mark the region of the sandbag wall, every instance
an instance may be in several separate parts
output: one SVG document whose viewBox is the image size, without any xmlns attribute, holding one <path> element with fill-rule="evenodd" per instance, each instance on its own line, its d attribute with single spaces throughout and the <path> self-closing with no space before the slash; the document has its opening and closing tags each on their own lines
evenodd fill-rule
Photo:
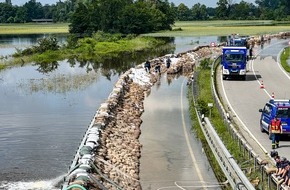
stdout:
<svg viewBox="0 0 290 190">
<path fill-rule="evenodd" d="M 144 68 L 144 63 L 140 64 L 136 68 L 132 68 L 120 76 L 108 98 L 100 107 L 97 111 L 92 123 L 89 127 L 77 154 L 75 163 L 72 166 L 66 179 L 67 184 L 63 190 L 70 189 L 92 189 L 96 190 L 101 189 L 118 189 L 135 190 L 142 189 L 139 179 L 139 166 L 142 146 L 139 141 L 139 137 L 141 133 L 140 127 L 142 123 L 141 116 L 144 111 L 144 107 L 143 103 L 146 95 L 157 80 L 160 75 L 167 72 L 167 75 L 174 74 L 180 72 L 187 77 L 192 76 L 193 68 L 200 58 L 208 56 L 214 52 L 220 53 L 220 47 L 211 48 L 207 47 L 199 47 L 194 50 L 177 55 L 169 55 L 151 60 L 152 69 L 147 73 Z M 171 68 L 166 68 L 165 60 L 170 57 L 172 61 Z M 161 73 L 155 72 L 154 68 L 157 64 L 161 65 Z"/>
</svg>

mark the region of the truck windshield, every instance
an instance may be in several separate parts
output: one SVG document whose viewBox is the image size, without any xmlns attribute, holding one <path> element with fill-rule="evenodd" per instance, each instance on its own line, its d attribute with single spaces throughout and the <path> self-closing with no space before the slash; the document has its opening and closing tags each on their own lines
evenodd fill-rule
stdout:
<svg viewBox="0 0 290 190">
<path fill-rule="evenodd" d="M 230 45 L 235 46 L 245 46 L 245 43 L 242 41 L 235 41 L 230 43 L 232 44 Z"/>
<path fill-rule="evenodd" d="M 277 116 L 280 118 L 290 118 L 290 108 L 278 108 L 277 112 Z"/>
<path fill-rule="evenodd" d="M 244 61 L 244 57 L 243 54 L 225 54 L 225 57 L 226 61 Z"/>
</svg>

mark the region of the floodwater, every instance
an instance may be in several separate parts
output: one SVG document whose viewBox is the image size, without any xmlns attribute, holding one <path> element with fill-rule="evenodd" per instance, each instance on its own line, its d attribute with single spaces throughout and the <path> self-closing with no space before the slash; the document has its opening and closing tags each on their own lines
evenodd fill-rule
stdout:
<svg viewBox="0 0 290 190">
<path fill-rule="evenodd" d="M 49 190 L 54 189 L 54 183 L 66 173 L 85 132 L 100 104 L 106 100 L 119 76 L 131 66 L 141 64 L 143 58 L 136 60 L 128 59 L 126 63 L 125 59 L 121 65 L 117 64 L 96 65 L 92 63 L 81 63 L 71 64 L 66 61 L 58 62 L 50 72 L 44 72 L 38 64 L 30 64 L 11 68 L 0 72 L 0 168 L 0 189 L 15 190 L 29 189 L 34 190 Z M 40 36 L 1 36 L 0 41 L 0 56 L 7 56 L 15 52 L 17 48 L 23 48 L 35 44 Z M 174 53 L 181 53 L 200 45 L 208 45 L 212 42 L 218 42 L 219 38 L 215 37 L 176 37 L 173 42 L 176 46 Z M 150 105 L 146 106 L 143 118 L 144 123 L 152 117 L 146 113 L 154 112 L 172 114 L 165 117 L 159 117 L 158 122 L 170 125 L 168 118 L 175 114 L 174 106 L 175 100 L 173 99 L 165 103 L 174 107 L 158 107 Z M 170 97 L 179 92 L 179 88 L 183 82 L 180 78 L 171 80 L 171 84 L 163 78 L 155 88 L 162 97 Z M 142 138 L 145 150 L 149 151 L 146 144 L 151 142 L 150 135 L 156 129 L 148 128 L 141 133 L 149 136 Z M 159 102 L 160 96 L 150 94 L 150 101 Z M 201 147 L 196 140 L 192 140 L 195 145 L 200 152 Z M 171 149 L 178 149 L 178 145 L 173 144 Z M 190 122 L 187 118 L 186 122 L 188 127 Z M 176 84 L 177 92 L 172 86 Z M 176 127 L 182 126 L 178 123 Z M 163 133 L 159 132 L 161 138 Z M 172 155 L 177 160 L 176 155 Z M 164 112 L 165 108 L 168 112 Z M 155 94 L 153 89 L 152 94 Z"/>
<path fill-rule="evenodd" d="M 212 170 L 203 151 L 201 143 L 195 136 L 194 132 L 190 129 L 192 125 L 190 120 L 187 93 L 187 80 L 183 77 L 178 75 L 174 76 L 164 74 L 152 88 L 149 96 L 145 98 L 144 105 L 144 112 L 142 116 L 143 122 L 141 126 L 142 133 L 140 137 L 140 141 L 143 146 L 141 151 L 140 168 L 140 179 L 143 190 L 154 190 L 169 189 L 173 190 L 188 189 L 221 189 L 220 185 L 215 178 Z"/>
</svg>

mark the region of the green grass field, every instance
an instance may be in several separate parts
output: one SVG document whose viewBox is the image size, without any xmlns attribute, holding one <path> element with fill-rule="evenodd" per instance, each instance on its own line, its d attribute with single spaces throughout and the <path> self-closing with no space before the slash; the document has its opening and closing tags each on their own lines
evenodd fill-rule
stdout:
<svg viewBox="0 0 290 190">
<path fill-rule="evenodd" d="M 164 31 L 153 33 L 147 34 L 145 35 L 152 36 L 166 36 L 170 37 L 179 36 L 225 36 L 229 34 L 236 33 L 243 35 L 252 35 L 269 34 L 273 34 L 286 31 L 290 31 L 290 22 L 276 22 L 268 20 L 245 20 L 235 21 L 231 20 L 223 21 L 219 20 L 217 21 L 182 21 L 176 22 L 174 26 L 172 31 Z M 28 23 L 26 24 L 0 24 L 0 34 L 32 34 L 55 33 L 68 33 L 68 23 Z"/>
<path fill-rule="evenodd" d="M 179 36 L 226 36 L 234 33 L 242 35 L 250 35 L 271 34 L 275 34 L 281 32 L 290 31 L 290 22 L 275 22 L 267 20 L 251 21 L 231 21 L 233 20 L 222 21 L 192 21 L 176 22 L 174 26 L 172 31 L 166 31 L 154 33 L 146 34 L 152 36 L 166 36 L 170 37 Z"/>
<path fill-rule="evenodd" d="M 0 24 L 0 35 L 5 34 L 39 34 L 58 33 L 68 33 L 68 23 L 27 23 L 23 24 Z"/>
</svg>

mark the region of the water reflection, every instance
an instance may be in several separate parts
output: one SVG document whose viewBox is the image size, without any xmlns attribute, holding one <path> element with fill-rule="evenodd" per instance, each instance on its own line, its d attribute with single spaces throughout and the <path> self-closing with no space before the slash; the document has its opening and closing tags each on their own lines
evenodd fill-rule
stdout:
<svg viewBox="0 0 290 190">
<path fill-rule="evenodd" d="M 23 34 L 21 35 L 0 35 L 0 44 L 3 45 L 22 46 L 33 45 L 37 43 L 39 39 L 40 39 L 52 36 L 56 36 L 59 42 L 62 43 L 66 42 L 67 36 L 66 34 L 28 34 Z"/>
<path fill-rule="evenodd" d="M 44 74 L 47 73 L 51 72 L 57 69 L 59 65 L 57 61 L 53 61 L 55 62 L 47 63 L 35 63 L 34 65 L 38 67 L 37 70 L 39 72 Z"/>
<path fill-rule="evenodd" d="M 200 38 L 192 37 L 186 37 L 184 38 L 172 38 L 168 39 L 169 44 L 168 48 L 158 48 L 142 52 L 120 55 L 116 57 L 107 58 L 101 61 L 87 60 L 86 61 L 73 58 L 48 64 L 41 64 L 39 63 L 29 64 L 0 71 L 0 126 L 1 130 L 0 139 L 0 190 L 2 181 L 29 181 L 39 179 L 52 179 L 66 172 L 85 131 L 95 112 L 99 107 L 108 97 L 120 75 L 130 68 L 140 64 L 146 60 L 165 55 L 173 52 L 178 53 L 193 49 L 195 45 L 190 44 L 191 41 L 199 41 L 199 45 L 207 45 L 213 41 L 217 41 L 217 37 Z M 0 40 L 1 56 L 13 53 L 12 47 L 23 48 L 37 42 L 37 38 L 44 37 L 44 35 L 30 37 L 24 37 L 18 36 L 7 39 L 8 37 L 1 36 Z M 161 78 L 159 89 L 163 86 L 167 86 L 172 85 L 177 76 L 171 75 L 167 75 L 165 81 Z"/>
</svg>

